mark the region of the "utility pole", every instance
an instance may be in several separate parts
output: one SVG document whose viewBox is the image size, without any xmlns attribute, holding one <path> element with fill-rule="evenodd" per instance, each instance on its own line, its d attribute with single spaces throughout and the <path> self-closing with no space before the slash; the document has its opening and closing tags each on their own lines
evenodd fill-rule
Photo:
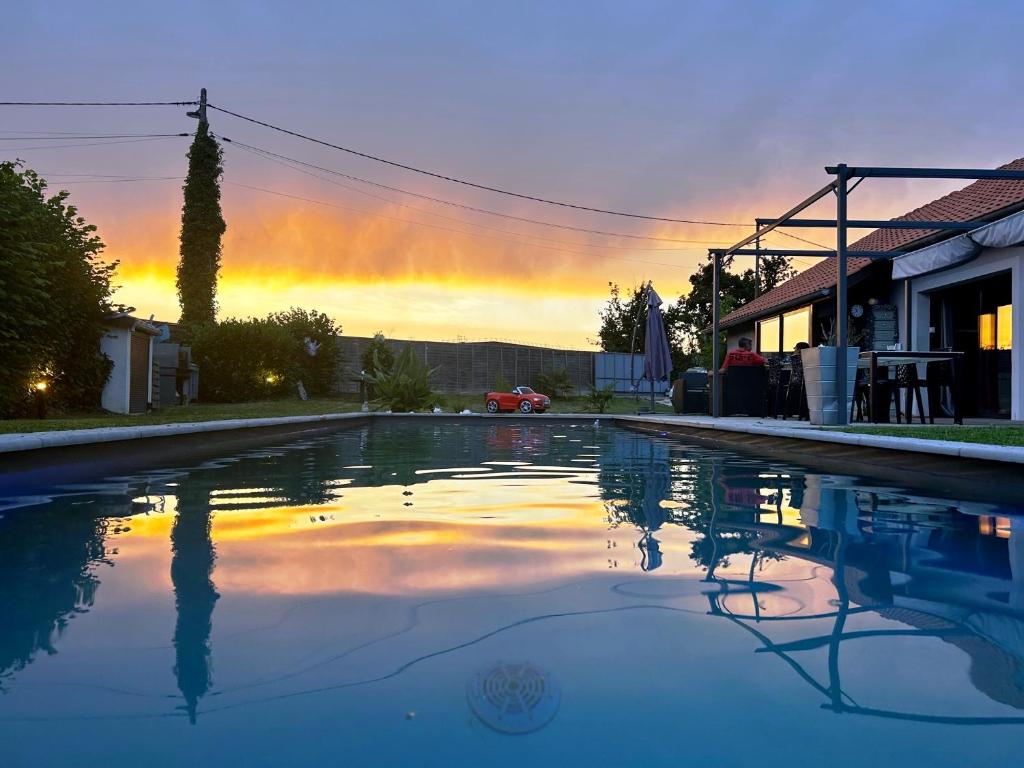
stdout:
<svg viewBox="0 0 1024 768">
<path fill-rule="evenodd" d="M 842 426 L 848 423 L 848 414 L 846 404 L 848 388 L 853 382 L 848 382 L 847 358 L 848 330 L 847 323 L 848 301 L 847 291 L 848 287 L 847 268 L 848 261 L 847 250 L 847 220 L 848 168 L 846 164 L 838 164 L 837 169 L 837 185 L 835 190 L 837 199 L 836 226 L 837 237 L 836 252 L 836 266 L 837 270 L 835 339 L 836 349 L 835 387 L 837 400 L 837 411 L 836 424 Z"/>
<path fill-rule="evenodd" d="M 202 87 L 200 95 L 199 106 L 197 110 L 187 112 L 187 116 L 198 119 L 201 124 L 208 124 L 207 117 L 207 89 Z"/>
<path fill-rule="evenodd" d="M 755 241 L 755 251 L 754 278 L 755 283 L 754 288 L 754 296 L 755 298 L 759 296 L 761 292 L 760 281 L 760 254 L 761 240 L 759 235 Z M 755 220 L 755 230 L 759 229 L 759 226 Z"/>
<path fill-rule="evenodd" d="M 717 418 L 721 416 L 721 376 L 719 368 L 720 364 L 721 345 L 720 338 L 721 288 L 720 284 L 721 280 L 722 256 L 720 250 L 712 250 L 713 269 L 712 292 L 712 337 L 711 416 Z"/>
</svg>

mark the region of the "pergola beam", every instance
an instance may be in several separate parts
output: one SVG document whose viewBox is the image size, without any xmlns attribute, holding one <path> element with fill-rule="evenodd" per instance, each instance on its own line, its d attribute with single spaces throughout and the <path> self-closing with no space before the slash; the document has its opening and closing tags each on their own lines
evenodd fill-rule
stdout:
<svg viewBox="0 0 1024 768">
<path fill-rule="evenodd" d="M 771 231 L 784 222 L 812 205 L 816 202 L 830 193 L 835 189 L 837 182 L 831 182 L 826 185 L 772 222 L 762 227 L 757 228 L 755 232 L 724 251 L 723 256 L 730 256 L 733 252 L 754 241 Z"/>
<path fill-rule="evenodd" d="M 835 257 L 837 252 L 833 250 L 823 249 L 784 249 L 744 249 L 734 250 L 728 255 L 741 256 L 770 256 L 815 257 L 824 258 Z M 847 255 L 851 257 L 866 258 L 881 260 L 888 260 L 903 255 L 903 251 L 882 251 L 848 250 Z M 722 249 L 715 249 L 711 253 L 718 253 L 724 256 L 728 252 Z"/>
<path fill-rule="evenodd" d="M 905 178 L 967 179 L 978 180 L 985 179 L 1024 180 L 1024 171 L 1018 170 L 986 169 L 917 168 L 897 167 L 846 167 L 845 172 L 848 178 Z M 838 175 L 841 166 L 825 166 L 826 173 L 833 175 Z"/>
<path fill-rule="evenodd" d="M 848 220 L 847 227 L 853 229 L 911 229 L 968 231 L 982 226 L 990 222 L 978 221 L 957 222 L 953 221 L 886 220 Z M 775 226 L 779 227 L 812 228 L 836 228 L 837 222 L 833 219 L 790 219 Z M 769 218 L 757 218 L 755 223 L 759 226 L 778 220 Z"/>
</svg>

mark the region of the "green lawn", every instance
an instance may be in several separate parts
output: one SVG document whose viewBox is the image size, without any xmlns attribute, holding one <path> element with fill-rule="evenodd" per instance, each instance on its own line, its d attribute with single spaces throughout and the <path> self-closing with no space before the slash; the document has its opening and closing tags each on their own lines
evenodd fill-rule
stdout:
<svg viewBox="0 0 1024 768">
<path fill-rule="evenodd" d="M 353 399 L 325 398 L 306 401 L 294 400 L 276 400 L 229 404 L 194 404 L 186 407 L 172 406 L 147 414 L 128 416 L 124 415 L 97 413 L 42 419 L 28 419 L 0 420 L 0 433 L 12 433 L 145 425 L 243 418 L 253 418 L 308 415 L 359 410 L 359 404 Z"/>
<path fill-rule="evenodd" d="M 310 399 L 309 401 L 277 400 L 230 404 L 193 404 L 187 407 L 177 406 L 169 407 L 147 414 L 133 416 L 98 413 L 91 413 L 40 419 L 0 420 L 0 433 L 16 433 L 145 425 L 230 419 L 309 415 L 359 411 L 361 405 L 355 397 Z M 457 413 L 466 408 L 476 412 L 483 412 L 482 395 L 439 395 L 439 404 L 446 413 Z M 554 400 L 550 413 L 585 413 L 586 399 L 581 397 Z M 622 414 L 634 413 L 636 404 L 633 398 L 615 398 L 606 412 Z M 659 413 L 671 413 L 671 408 L 659 405 Z"/>
<path fill-rule="evenodd" d="M 837 430 L 846 432 L 922 439 L 941 440 L 1011 446 L 1024 446 L 1024 426 L 923 426 L 891 426 L 853 427 Z"/>
</svg>

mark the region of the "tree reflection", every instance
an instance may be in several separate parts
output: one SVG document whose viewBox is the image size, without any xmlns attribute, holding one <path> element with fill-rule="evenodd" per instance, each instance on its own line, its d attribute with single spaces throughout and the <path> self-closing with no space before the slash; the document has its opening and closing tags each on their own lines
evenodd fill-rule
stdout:
<svg viewBox="0 0 1024 768">
<path fill-rule="evenodd" d="M 177 617 L 173 642 L 175 653 L 174 671 L 190 722 L 195 724 L 198 701 L 209 691 L 212 682 L 210 637 L 214 607 L 219 597 L 212 579 L 216 555 L 211 536 L 210 490 L 199 480 L 191 478 L 181 484 L 178 495 L 178 513 L 171 532 L 171 546 L 172 550 L 171 577 L 174 589 Z"/>
<path fill-rule="evenodd" d="M 31 663 L 38 652 L 56 654 L 55 642 L 76 614 L 87 612 L 93 604 L 100 581 L 95 572 L 97 564 L 108 563 L 104 540 L 107 528 L 107 520 L 60 502 L 51 512 L 25 511 L 0 517 L 0 665 L 0 692 L 5 680 Z"/>
</svg>

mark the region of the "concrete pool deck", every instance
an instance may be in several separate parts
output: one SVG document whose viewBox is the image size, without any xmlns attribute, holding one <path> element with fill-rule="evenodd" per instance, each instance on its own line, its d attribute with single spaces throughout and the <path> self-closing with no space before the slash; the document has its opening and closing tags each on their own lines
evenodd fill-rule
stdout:
<svg viewBox="0 0 1024 768">
<path fill-rule="evenodd" d="M 398 414 L 345 412 L 318 415 L 224 420 L 0 435 L 0 455 L 22 454 L 43 450 L 186 436 L 208 435 L 213 438 L 226 433 L 251 430 L 272 431 L 302 430 L 340 425 L 350 421 L 385 418 L 448 419 L 509 419 L 547 422 L 562 421 L 597 420 L 635 426 L 652 432 L 663 426 L 674 434 L 695 436 L 734 445 L 746 435 L 758 440 L 744 442 L 764 445 L 771 441 L 793 445 L 795 440 L 818 449 L 824 445 L 843 446 L 844 453 L 854 449 L 863 449 L 1017 465 L 1024 464 L 1024 447 L 1019 447 L 842 432 L 812 426 L 805 422 L 739 417 L 714 419 L 706 416 L 663 414 L 624 415 L 618 414 L 545 414 L 532 416 L 475 414 Z"/>
</svg>

